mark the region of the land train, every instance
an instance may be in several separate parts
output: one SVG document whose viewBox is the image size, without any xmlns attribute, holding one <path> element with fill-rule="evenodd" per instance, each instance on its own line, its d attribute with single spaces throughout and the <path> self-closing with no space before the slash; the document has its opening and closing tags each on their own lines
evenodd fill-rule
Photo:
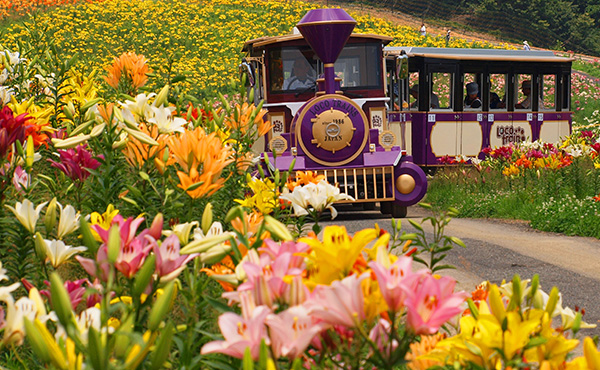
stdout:
<svg viewBox="0 0 600 370">
<path fill-rule="evenodd" d="M 557 141 L 571 132 L 570 89 L 571 59 L 555 56 L 551 51 L 412 47 L 388 47 L 393 38 L 381 35 L 352 33 L 356 22 L 343 9 L 316 9 L 308 12 L 289 35 L 248 40 L 242 49 L 245 55 L 240 66 L 242 72 L 247 73 L 256 101 L 263 100 L 273 127 L 264 143 L 264 154 L 273 168 L 287 170 L 295 158 L 295 170 L 310 170 L 321 174 L 369 210 L 379 201 L 381 212 L 404 218 L 409 206 L 421 200 L 427 191 L 426 171 L 452 162 L 454 158 L 483 158 L 483 149 L 529 140 Z M 467 105 L 467 93 L 475 91 L 479 104 Z"/>
</svg>

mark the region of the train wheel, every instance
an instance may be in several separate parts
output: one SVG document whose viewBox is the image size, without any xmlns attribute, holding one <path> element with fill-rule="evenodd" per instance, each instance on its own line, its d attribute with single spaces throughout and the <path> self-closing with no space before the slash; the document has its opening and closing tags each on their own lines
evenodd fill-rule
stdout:
<svg viewBox="0 0 600 370">
<path fill-rule="evenodd" d="M 375 209 L 375 203 L 373 202 L 369 202 L 367 203 L 363 203 L 363 209 L 367 211 L 371 211 Z"/>
<path fill-rule="evenodd" d="M 392 202 L 388 202 L 380 202 L 380 210 L 382 214 L 391 214 L 392 212 Z"/>
<path fill-rule="evenodd" d="M 392 207 L 391 213 L 393 218 L 402 218 L 406 217 L 407 213 L 407 207 L 405 206 L 400 206 L 396 204 L 392 203 L 391 207 Z"/>
</svg>

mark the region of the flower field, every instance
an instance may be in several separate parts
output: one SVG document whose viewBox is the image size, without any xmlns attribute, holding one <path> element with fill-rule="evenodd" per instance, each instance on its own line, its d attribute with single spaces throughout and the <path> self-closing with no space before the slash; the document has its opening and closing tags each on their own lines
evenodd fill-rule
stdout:
<svg viewBox="0 0 600 370">
<path fill-rule="evenodd" d="M 272 128 L 263 110 L 235 80 L 243 41 L 248 39 L 288 32 L 312 5 L 300 2 L 185 1 L 144 1 L 48 2 L 0 2 L 2 41 L 0 61 L 0 367 L 10 369 L 269 369 L 488 369 L 598 369 L 600 357 L 596 342 L 585 335 L 584 310 L 568 308 L 556 288 L 546 289 L 536 276 L 480 285 L 471 292 L 455 291 L 455 280 L 443 275 L 445 254 L 463 241 L 444 234 L 444 227 L 457 213 L 456 209 L 436 210 L 421 222 L 435 225 L 435 239 L 430 241 L 416 221 L 417 233 L 407 234 L 394 219 L 388 232 L 376 225 L 351 235 L 341 226 L 320 227 L 322 216 L 336 217 L 335 202 L 350 197 L 311 171 L 294 173 L 257 169 L 252 145 Z M 542 200 L 531 204 L 558 220 L 572 204 L 580 204 L 582 224 L 600 215 L 598 112 L 581 119 L 582 128 L 558 146 L 539 143 L 493 149 L 486 161 L 439 176 L 451 185 L 497 198 L 485 185 L 496 175 L 504 193 L 542 179 L 547 188 L 529 194 Z M 445 46 L 443 37 L 420 38 L 414 30 L 354 13 L 360 31 L 394 35 L 396 44 Z M 583 106 L 596 99 L 596 92 L 575 81 Z M 453 38 L 453 47 L 481 46 Z M 580 343 L 584 354 L 572 355 Z"/>
</svg>

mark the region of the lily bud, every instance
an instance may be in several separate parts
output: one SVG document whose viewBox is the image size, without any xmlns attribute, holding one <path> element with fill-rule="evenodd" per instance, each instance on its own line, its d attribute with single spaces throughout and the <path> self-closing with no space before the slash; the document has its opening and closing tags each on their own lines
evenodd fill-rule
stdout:
<svg viewBox="0 0 600 370">
<path fill-rule="evenodd" d="M 162 369 L 164 364 L 168 357 L 170 353 L 171 344 L 173 336 L 175 332 L 173 325 L 170 321 L 162 331 L 161 329 L 161 335 L 156 344 L 155 348 L 150 357 L 150 370 L 155 370 Z"/>
<path fill-rule="evenodd" d="M 177 293 L 174 281 L 172 281 L 165 286 L 163 293 L 158 297 L 151 310 L 148 321 L 148 329 L 151 331 L 156 331 L 164 318 L 168 312 L 173 301 Z"/>
<path fill-rule="evenodd" d="M 63 106 L 62 110 L 65 115 L 69 120 L 73 120 L 74 115 L 75 113 L 75 109 L 71 101 L 67 105 Z"/>
<path fill-rule="evenodd" d="M 211 248 L 205 252 L 200 254 L 199 258 L 202 263 L 207 264 L 213 264 L 221 261 L 232 249 L 231 245 L 223 243 L 216 245 Z"/>
<path fill-rule="evenodd" d="M 87 221 L 86 221 L 84 217 L 81 217 L 80 220 L 79 230 L 81 234 L 82 238 L 84 244 L 93 255 L 97 253 L 99 243 L 95 239 Z"/>
<path fill-rule="evenodd" d="M 106 126 L 106 124 L 104 123 L 102 123 L 97 125 L 91 130 L 90 135 L 92 137 L 96 137 L 102 134 L 103 133 Z"/>
<path fill-rule="evenodd" d="M 180 254 L 186 254 L 201 253 L 206 252 L 215 246 L 219 244 L 223 243 L 228 240 L 231 236 L 225 233 L 226 234 L 222 234 L 204 238 L 200 240 L 195 240 L 188 244 L 180 250 Z"/>
<path fill-rule="evenodd" d="M 498 322 L 502 322 L 506 315 L 506 311 L 497 285 L 493 284 L 490 286 L 489 295 L 490 308 L 493 315 L 497 318 Z"/>
<path fill-rule="evenodd" d="M 152 276 L 156 268 L 155 264 L 156 262 L 156 255 L 152 254 L 147 257 L 142 267 L 136 275 L 132 291 L 133 297 L 140 297 L 150 282 L 151 282 Z"/>
<path fill-rule="evenodd" d="M 37 232 L 34 237 L 34 241 L 35 251 L 37 257 L 41 262 L 45 262 L 47 256 L 46 251 L 46 247 L 45 242 L 42 236 L 39 232 Z"/>
<path fill-rule="evenodd" d="M 55 148 L 60 149 L 68 149 L 73 148 L 83 143 L 88 141 L 91 137 L 90 135 L 78 135 L 64 140 L 56 138 L 52 138 L 51 140 L 54 145 Z"/>
<path fill-rule="evenodd" d="M 205 235 L 207 235 L 212 224 L 213 217 L 213 213 L 212 211 L 213 207 L 211 203 L 209 203 L 211 202 L 207 203 L 202 216 L 201 227 L 204 234 Z"/>
<path fill-rule="evenodd" d="M 32 136 L 29 136 L 27 140 L 26 151 L 26 166 L 29 170 L 32 166 L 34 161 L 34 156 L 35 152 L 34 148 L 34 144 Z"/>
<path fill-rule="evenodd" d="M 50 202 L 46 210 L 44 221 L 47 236 L 51 231 L 56 225 L 57 221 L 57 200 L 55 196 Z"/>
<path fill-rule="evenodd" d="M 58 317 L 60 322 L 68 331 L 68 327 L 74 324 L 74 316 L 70 299 L 68 293 L 63 284 L 62 280 L 56 272 L 53 272 L 50 277 L 51 284 L 50 287 L 52 307 Z"/>
<path fill-rule="evenodd" d="M 115 263 L 119 255 L 121 247 L 121 240 L 120 231 L 118 225 L 112 225 L 110 228 L 107 246 L 108 248 L 108 259 L 111 264 Z"/>
<path fill-rule="evenodd" d="M 264 219 L 266 223 L 266 228 L 272 235 L 277 237 L 281 240 L 285 241 L 289 241 L 294 240 L 292 236 L 286 225 L 277 220 L 271 216 L 266 215 Z"/>
<path fill-rule="evenodd" d="M 84 122 L 79 125 L 72 131 L 71 130 L 70 136 L 76 136 L 82 133 L 96 121 L 92 119 Z"/>
<path fill-rule="evenodd" d="M 169 86 L 167 83 L 161 90 L 157 96 L 153 104 L 155 107 L 159 107 L 166 104 L 167 100 L 169 91 Z"/>
<path fill-rule="evenodd" d="M 159 143 L 149 136 L 141 131 L 127 127 L 123 128 L 128 134 L 142 143 L 150 145 L 157 146 L 159 145 Z"/>
<path fill-rule="evenodd" d="M 29 343 L 33 351 L 42 363 L 46 364 L 50 362 L 50 349 L 46 345 L 43 334 L 39 331 L 37 326 L 31 321 L 27 317 L 23 318 L 26 335 Z M 40 320 L 35 319 L 36 322 Z"/>
</svg>

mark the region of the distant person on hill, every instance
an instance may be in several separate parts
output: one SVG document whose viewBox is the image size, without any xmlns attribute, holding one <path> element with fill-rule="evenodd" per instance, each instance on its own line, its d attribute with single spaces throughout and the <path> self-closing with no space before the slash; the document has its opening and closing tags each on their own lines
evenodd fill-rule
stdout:
<svg viewBox="0 0 600 370">
<path fill-rule="evenodd" d="M 446 47 L 450 46 L 449 45 L 450 40 L 451 36 L 451 31 L 452 30 L 448 29 L 445 37 L 446 43 Z"/>
<path fill-rule="evenodd" d="M 524 41 L 523 44 L 523 50 L 531 50 L 531 49 L 527 41 Z"/>
<path fill-rule="evenodd" d="M 420 28 L 420 32 L 421 36 L 425 37 L 427 33 L 426 31 L 426 27 L 424 23 L 422 23 Z"/>
</svg>

